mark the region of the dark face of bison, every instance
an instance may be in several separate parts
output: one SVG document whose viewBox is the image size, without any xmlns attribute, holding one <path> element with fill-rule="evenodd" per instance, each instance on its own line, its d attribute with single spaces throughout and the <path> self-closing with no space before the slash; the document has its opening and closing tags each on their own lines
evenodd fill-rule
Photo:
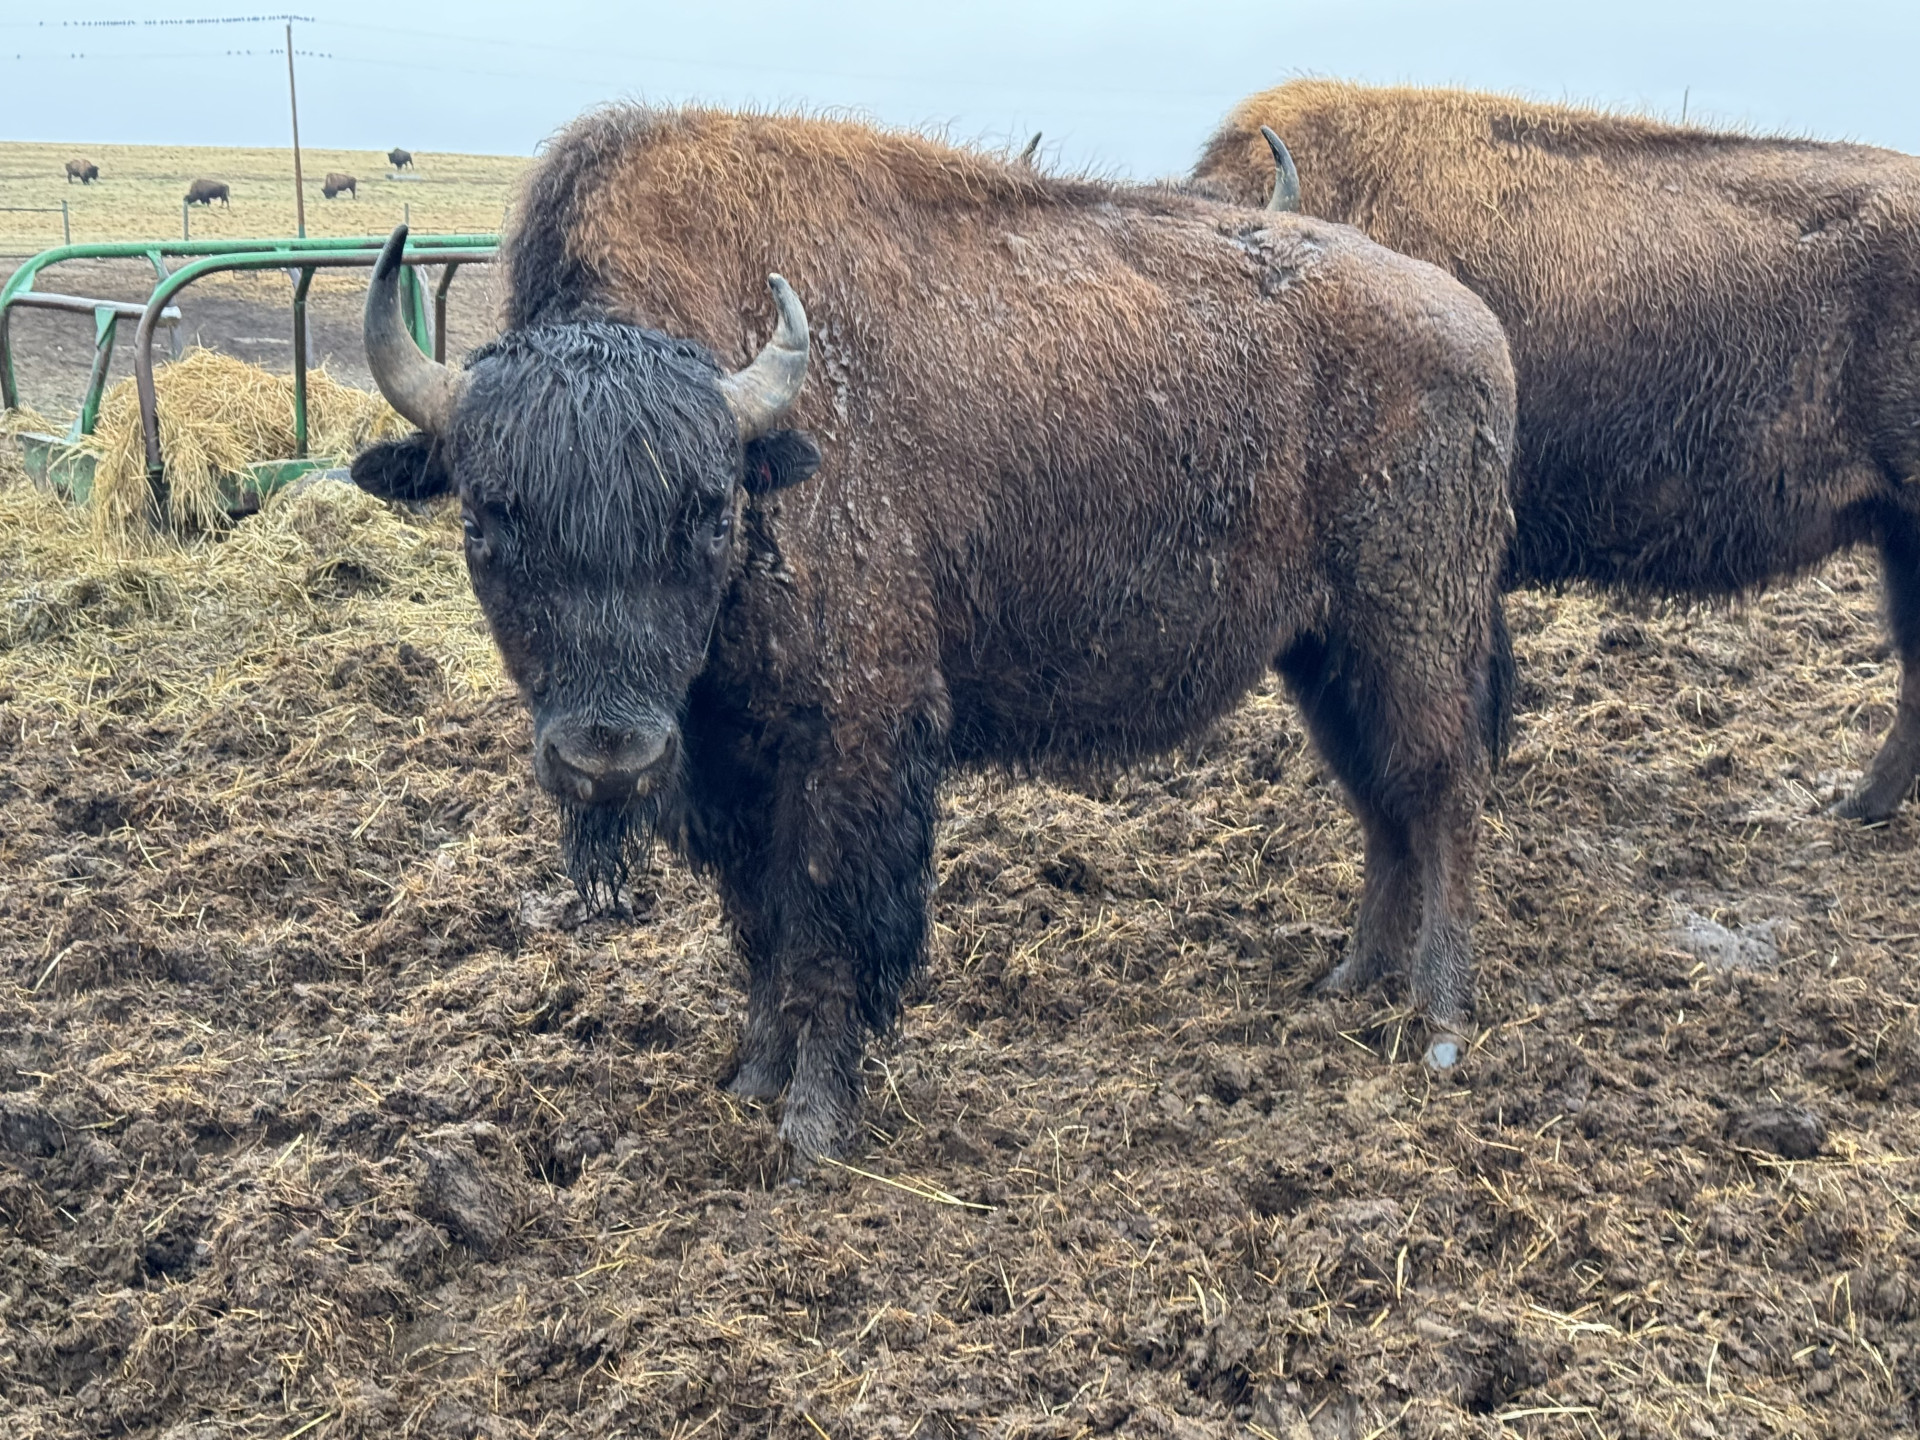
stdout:
<svg viewBox="0 0 1920 1440">
<path fill-rule="evenodd" d="M 401 334 L 405 352 L 377 358 L 376 295 L 369 295 L 368 352 L 387 398 L 429 433 L 366 451 L 352 467 L 361 488 L 390 497 L 415 498 L 452 490 L 461 500 L 469 575 L 501 655 L 533 717 L 535 778 L 560 806 L 568 871 L 584 894 L 610 897 L 624 881 L 636 847 L 673 816 L 681 788 L 681 726 L 690 686 L 703 667 L 730 573 L 737 495 L 795 483 L 813 473 L 819 454 L 804 434 L 772 427 L 760 375 L 743 403 L 736 390 L 754 371 L 726 377 L 703 347 L 627 324 L 584 320 L 509 332 L 474 354 L 463 373 L 436 368 Z M 798 359 L 806 361 L 803 314 Z M 761 405 L 751 424 L 740 412 Z"/>
</svg>

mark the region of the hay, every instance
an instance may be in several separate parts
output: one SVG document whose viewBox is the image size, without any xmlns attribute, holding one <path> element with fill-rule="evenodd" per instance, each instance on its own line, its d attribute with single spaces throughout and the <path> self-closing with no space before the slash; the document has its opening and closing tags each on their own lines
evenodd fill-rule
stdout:
<svg viewBox="0 0 1920 1440">
<path fill-rule="evenodd" d="M 292 458 L 295 453 L 292 376 L 271 373 L 213 350 L 195 349 L 155 373 L 158 415 L 169 488 L 169 519 L 176 532 L 219 531 L 229 524 L 221 483 L 255 461 Z M 144 444 L 135 382 L 130 378 L 114 386 L 104 398 L 97 427 L 85 445 L 97 458 L 91 506 L 94 537 L 104 544 L 125 545 L 144 538 L 150 491 L 146 478 Z M 403 432 L 406 425 L 379 396 L 341 384 L 321 368 L 308 372 L 309 455 L 343 461 L 370 441 Z"/>
</svg>

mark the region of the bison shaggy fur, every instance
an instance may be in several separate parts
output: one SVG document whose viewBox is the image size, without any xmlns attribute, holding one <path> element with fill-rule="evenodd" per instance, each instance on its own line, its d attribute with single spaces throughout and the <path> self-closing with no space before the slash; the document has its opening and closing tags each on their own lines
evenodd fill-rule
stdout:
<svg viewBox="0 0 1920 1440">
<path fill-rule="evenodd" d="M 457 490 L 469 521 L 469 565 L 483 610 L 534 718 L 537 775 L 552 775 L 543 736 L 667 757 L 627 808 L 561 801 L 570 865 L 588 887 L 618 880 L 628 839 L 657 832 L 715 880 L 749 975 L 749 1009 L 731 1088 L 786 1103 L 780 1131 L 801 1157 L 831 1152 L 852 1133 L 865 1037 L 892 1024 L 925 948 L 940 777 L 956 765 L 1076 775 L 1130 762 L 1197 735 L 1277 666 L 1362 822 L 1366 889 L 1340 985 L 1401 973 L 1435 1024 L 1437 1064 L 1469 1016 L 1473 852 L 1504 673 L 1498 580 L 1512 525 L 1505 485 L 1515 403 L 1505 342 L 1489 310 L 1444 273 L 1324 221 L 1266 215 L 1177 193 L 1068 180 L 918 136 L 826 120 L 627 108 L 587 117 L 555 141 L 526 184 L 511 242 L 506 333 L 470 361 L 468 386 L 444 434 L 364 454 L 355 479 L 383 494 Z M 747 360 L 767 328 L 766 275 L 779 269 L 810 308 L 812 369 L 785 426 L 742 447 L 715 381 Z"/>
</svg>

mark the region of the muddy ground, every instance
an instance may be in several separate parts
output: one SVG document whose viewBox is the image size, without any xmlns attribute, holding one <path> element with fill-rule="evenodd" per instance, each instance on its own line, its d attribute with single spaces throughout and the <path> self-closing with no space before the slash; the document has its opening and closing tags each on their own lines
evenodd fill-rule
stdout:
<svg viewBox="0 0 1920 1440">
<path fill-rule="evenodd" d="M 968 776 L 948 790 L 930 968 L 901 1026 L 868 1062 L 867 1140 L 846 1166 L 785 1184 L 766 1114 L 715 1089 L 742 1015 L 741 977 L 707 887 L 658 859 L 632 921 L 582 920 L 556 865 L 555 827 L 528 776 L 526 722 L 500 685 L 460 574 L 454 517 L 402 515 L 320 486 L 186 555 L 94 558 L 14 481 L 0 499 L 0 1432 L 36 1437 L 972 1437 L 1885 1436 L 1920 1424 L 1916 812 L 1868 830 L 1821 813 L 1886 727 L 1893 691 L 1872 566 L 1845 561 L 1742 610 L 1637 613 L 1580 595 L 1514 597 L 1524 713 L 1487 817 L 1478 933 L 1483 1034 L 1456 1075 L 1422 1068 L 1418 1027 L 1381 997 L 1333 1001 L 1306 993 L 1337 956 L 1360 888 L 1356 831 L 1282 694 L 1261 692 L 1193 752 L 1082 790 Z"/>
</svg>

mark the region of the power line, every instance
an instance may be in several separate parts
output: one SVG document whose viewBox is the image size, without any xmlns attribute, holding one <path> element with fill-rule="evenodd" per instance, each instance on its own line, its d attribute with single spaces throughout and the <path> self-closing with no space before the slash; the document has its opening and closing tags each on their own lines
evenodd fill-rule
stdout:
<svg viewBox="0 0 1920 1440">
<path fill-rule="evenodd" d="M 0 28 L 19 29 L 122 29 L 243 24 L 266 22 L 277 23 L 296 21 L 303 23 L 317 23 L 314 17 L 302 15 L 261 14 L 259 15 L 179 18 L 30 21 L 0 22 Z"/>
</svg>

